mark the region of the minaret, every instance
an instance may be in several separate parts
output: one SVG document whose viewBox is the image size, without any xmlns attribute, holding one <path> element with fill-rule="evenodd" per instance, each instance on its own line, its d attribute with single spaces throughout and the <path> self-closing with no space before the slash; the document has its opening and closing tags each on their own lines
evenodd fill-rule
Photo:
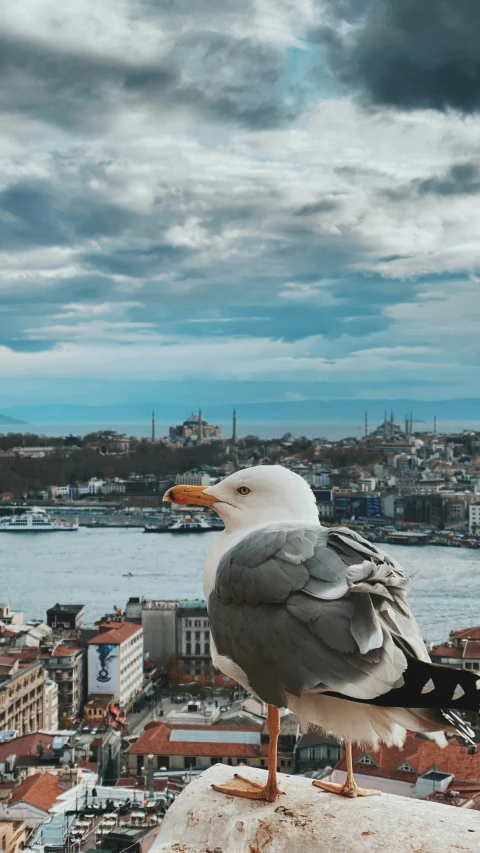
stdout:
<svg viewBox="0 0 480 853">
<path fill-rule="evenodd" d="M 385 409 L 384 417 L 384 421 L 383 425 L 384 429 L 384 438 L 388 437 L 387 436 L 387 412 Z"/>
<path fill-rule="evenodd" d="M 410 415 L 410 425 L 409 430 L 410 434 L 413 434 L 413 412 L 411 412 Z"/>
<path fill-rule="evenodd" d="M 200 443 L 203 439 L 203 430 L 202 413 L 201 406 L 199 409 L 199 414 L 198 439 L 198 443 Z"/>
<path fill-rule="evenodd" d="M 408 414 L 405 418 L 405 435 L 408 436 L 409 434 L 409 421 Z"/>
<path fill-rule="evenodd" d="M 232 434 L 232 443 L 236 445 L 237 439 L 237 421 L 236 410 L 234 407 L 233 412 Z"/>
<path fill-rule="evenodd" d="M 435 436 L 437 433 L 437 418 L 435 414 L 434 419 L 433 432 Z"/>
<path fill-rule="evenodd" d="M 152 415 L 151 434 L 151 439 L 153 443 L 155 440 L 155 413 L 153 409 L 152 411 Z"/>
</svg>

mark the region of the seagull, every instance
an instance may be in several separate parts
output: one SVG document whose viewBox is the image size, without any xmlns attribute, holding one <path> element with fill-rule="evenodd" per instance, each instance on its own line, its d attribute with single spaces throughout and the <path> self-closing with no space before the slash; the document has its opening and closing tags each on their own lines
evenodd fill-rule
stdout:
<svg viewBox="0 0 480 853">
<path fill-rule="evenodd" d="M 326 791 L 350 797 L 367 796 L 381 792 L 360 788 L 353 777 L 352 742 L 378 747 L 380 742 L 401 747 L 407 731 L 422 732 L 445 745 L 445 732 L 457 732 L 472 743 L 474 732 L 455 711 L 478 711 L 480 703 L 480 674 L 432 664 L 417 624 L 407 602 L 408 579 L 398 562 L 346 526 L 326 528 L 320 524 L 313 492 L 304 479 L 282 466 L 260 466 L 238 471 L 211 487 L 176 485 L 167 491 L 163 500 L 182 505 L 192 504 L 214 508 L 226 527 L 215 539 L 205 561 L 204 590 L 210 620 L 212 661 L 215 667 L 268 705 L 269 762 L 267 784 L 236 775 L 231 781 L 213 788 L 226 794 L 273 802 L 281 792 L 277 778 L 277 748 L 281 708 L 288 708 L 299 717 L 301 727 L 320 726 L 345 742 L 347 776 L 343 786 L 316 779 L 313 784 Z"/>
</svg>

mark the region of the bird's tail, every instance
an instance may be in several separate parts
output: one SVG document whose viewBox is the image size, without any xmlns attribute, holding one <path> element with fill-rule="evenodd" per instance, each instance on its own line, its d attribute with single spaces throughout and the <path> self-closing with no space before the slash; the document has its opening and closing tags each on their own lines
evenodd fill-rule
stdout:
<svg viewBox="0 0 480 853">
<path fill-rule="evenodd" d="M 480 672 L 477 673 L 408 658 L 408 665 L 403 674 L 403 684 L 380 696 L 363 700 L 356 699 L 352 701 L 383 707 L 423 709 L 438 709 L 449 726 L 457 729 L 461 735 L 471 742 L 474 735 L 473 729 L 455 712 L 468 711 L 480 714 Z M 351 697 L 336 693 L 327 693 L 347 700 Z"/>
<path fill-rule="evenodd" d="M 480 672 L 476 673 L 409 658 L 407 668 L 403 674 L 403 685 L 393 689 L 387 693 L 372 700 L 368 700 L 371 704 L 394 707 L 450 708 L 457 711 L 480 712 Z"/>
</svg>

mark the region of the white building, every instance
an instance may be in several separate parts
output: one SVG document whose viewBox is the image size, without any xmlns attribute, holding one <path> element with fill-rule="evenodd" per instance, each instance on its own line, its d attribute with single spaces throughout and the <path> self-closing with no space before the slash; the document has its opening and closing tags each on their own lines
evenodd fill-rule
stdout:
<svg viewBox="0 0 480 853">
<path fill-rule="evenodd" d="M 126 708 L 132 699 L 141 691 L 143 684 L 143 628 L 136 623 L 120 622 L 107 622 L 100 625 L 99 633 L 88 642 L 88 695 L 108 695 L 117 700 L 122 708 Z"/>
<path fill-rule="evenodd" d="M 104 481 L 100 479 L 96 478 L 91 478 L 88 482 L 88 493 L 94 495 L 102 493 L 102 490 L 104 485 Z"/>
<path fill-rule="evenodd" d="M 475 535 L 480 533 L 480 503 L 478 504 L 470 504 L 469 509 L 469 532 Z"/>
<path fill-rule="evenodd" d="M 126 485 L 124 481 L 116 479 L 112 481 L 104 481 L 101 490 L 102 494 L 121 493 L 125 493 L 126 489 Z"/>
<path fill-rule="evenodd" d="M 58 685 L 52 680 L 47 680 L 45 683 L 45 721 L 44 725 L 46 730 L 50 731 L 54 731 L 58 729 Z"/>
<path fill-rule="evenodd" d="M 175 479 L 176 485 L 187 485 L 208 487 L 210 484 L 210 476 L 204 472 L 187 472 L 183 474 L 177 474 Z"/>
</svg>

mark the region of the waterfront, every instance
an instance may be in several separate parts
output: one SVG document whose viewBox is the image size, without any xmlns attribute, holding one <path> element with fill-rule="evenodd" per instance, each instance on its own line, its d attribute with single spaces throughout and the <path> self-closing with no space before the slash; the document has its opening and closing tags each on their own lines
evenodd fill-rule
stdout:
<svg viewBox="0 0 480 853">
<path fill-rule="evenodd" d="M 81 528 L 76 534 L 57 533 L 45 536 L 4 534 L 0 539 L 0 599 L 10 599 L 15 608 L 24 610 L 26 618 L 45 618 L 46 608 L 57 602 L 78 602 L 86 605 L 86 622 L 91 623 L 117 606 L 123 607 L 130 595 L 157 598 L 188 598 L 203 597 L 202 584 L 203 559 L 216 533 L 208 533 L 201 536 L 176 537 L 172 535 L 148 536 L 139 530 L 123 529 L 113 531 Z M 480 616 L 480 550 L 453 549 L 434 546 L 384 546 L 404 567 L 413 580 L 410 603 L 426 640 L 444 640 L 451 629 L 477 624 Z M 124 577 L 129 572 L 133 577 Z"/>
</svg>

